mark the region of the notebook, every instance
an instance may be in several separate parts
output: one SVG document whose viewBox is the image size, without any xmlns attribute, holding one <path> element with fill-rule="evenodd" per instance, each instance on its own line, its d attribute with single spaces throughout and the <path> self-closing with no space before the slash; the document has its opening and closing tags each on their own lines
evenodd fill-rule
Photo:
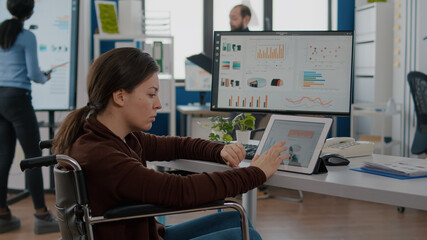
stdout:
<svg viewBox="0 0 427 240">
<path fill-rule="evenodd" d="M 316 173 L 316 168 L 324 162 L 319 161 L 319 156 L 324 143 L 332 123 L 332 118 L 307 117 L 282 115 L 272 115 L 267 126 L 256 152 L 256 155 L 260 155 L 267 150 L 277 142 L 285 140 L 288 149 L 280 154 L 290 154 L 290 158 L 283 161 L 282 162 L 278 170 L 295 172 L 307 174 Z"/>
</svg>

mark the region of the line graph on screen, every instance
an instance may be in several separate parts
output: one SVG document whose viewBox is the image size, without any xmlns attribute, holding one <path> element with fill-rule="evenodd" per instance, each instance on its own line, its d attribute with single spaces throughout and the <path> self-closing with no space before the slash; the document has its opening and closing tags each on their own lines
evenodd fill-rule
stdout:
<svg viewBox="0 0 427 240">
<path fill-rule="evenodd" d="M 333 102 L 334 102 L 332 99 L 328 100 L 323 99 L 319 97 L 312 98 L 312 97 L 307 96 L 303 96 L 301 97 L 296 99 L 292 99 L 287 97 L 285 98 L 286 102 L 289 107 L 303 107 L 301 106 L 310 107 L 320 107 L 327 108 L 331 107 Z"/>
</svg>

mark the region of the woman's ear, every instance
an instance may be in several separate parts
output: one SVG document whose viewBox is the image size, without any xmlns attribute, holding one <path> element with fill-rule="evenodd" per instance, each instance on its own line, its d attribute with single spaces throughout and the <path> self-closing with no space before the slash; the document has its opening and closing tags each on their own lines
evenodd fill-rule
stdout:
<svg viewBox="0 0 427 240">
<path fill-rule="evenodd" d="M 119 106 L 124 106 L 125 100 L 125 93 L 126 93 L 124 89 L 119 89 L 121 90 L 118 90 L 114 92 L 113 92 L 112 96 L 113 100 L 113 103 L 118 105 Z"/>
</svg>

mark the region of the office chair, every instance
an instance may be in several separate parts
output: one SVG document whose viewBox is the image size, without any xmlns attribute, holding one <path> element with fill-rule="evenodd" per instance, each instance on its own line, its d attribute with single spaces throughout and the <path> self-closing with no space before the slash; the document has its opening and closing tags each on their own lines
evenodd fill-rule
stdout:
<svg viewBox="0 0 427 240">
<path fill-rule="evenodd" d="M 84 174 L 80 166 L 76 160 L 66 155 L 51 155 L 47 156 L 21 160 L 20 166 L 22 171 L 30 168 L 54 165 L 54 173 L 56 197 L 56 207 L 61 236 L 61 240 L 67 240 L 84 239 L 93 240 L 93 225 L 108 222 L 140 218 L 160 216 L 201 211 L 231 208 L 239 212 L 243 240 L 249 239 L 249 229 L 247 216 L 245 211 L 241 205 L 235 202 L 221 200 L 205 204 L 192 208 L 178 208 L 161 206 L 150 204 L 137 204 L 121 206 L 108 210 L 101 216 L 91 216 L 91 210 L 89 206 L 87 191 L 85 181 Z M 45 141 L 40 143 L 41 147 L 51 146 L 52 141 Z M 58 163 L 73 170 L 63 170 L 58 167 Z"/>
<path fill-rule="evenodd" d="M 409 73 L 407 77 L 410 88 L 414 102 L 417 120 L 417 125 L 414 138 L 412 143 L 411 152 L 414 154 L 420 154 L 427 153 L 427 76 L 423 73 L 414 71 Z"/>
<path fill-rule="evenodd" d="M 408 74 L 407 78 L 408 82 L 415 106 L 415 110 L 417 118 L 417 124 L 415 134 L 412 142 L 411 151 L 412 154 L 420 154 L 427 153 L 427 77 L 424 73 L 413 71 Z M 403 207 L 398 207 L 398 212 L 403 213 L 406 209 Z"/>
</svg>

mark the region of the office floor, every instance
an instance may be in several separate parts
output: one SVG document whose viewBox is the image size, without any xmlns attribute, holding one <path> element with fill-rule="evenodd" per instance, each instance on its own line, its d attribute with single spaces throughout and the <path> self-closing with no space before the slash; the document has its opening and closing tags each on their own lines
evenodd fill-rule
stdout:
<svg viewBox="0 0 427 240">
<path fill-rule="evenodd" d="M 427 211 L 423 211 L 411 209 L 406 209 L 404 213 L 398 213 L 396 207 L 392 206 L 328 196 L 304 192 L 304 203 L 298 203 L 271 198 L 258 201 L 258 211 L 256 228 L 265 240 L 274 240 L 278 239 L 291 240 L 316 239 L 320 240 L 333 239 L 357 240 L 361 239 L 366 240 L 374 239 L 379 240 L 409 239 L 416 240 L 426 239 L 427 233 Z M 21 229 L 16 231 L 0 235 L 0 240 L 55 240 L 59 238 L 59 233 L 40 235 L 33 235 L 33 228 L 34 220 L 31 199 L 29 198 L 14 204 L 10 207 L 15 215 L 21 219 Z M 173 224 L 200 216 L 200 212 L 191 214 L 170 216 L 167 220 L 167 224 Z M 287 190 L 269 187 L 270 194 L 278 196 L 296 196 L 296 191 Z M 48 193 L 46 197 L 49 208 L 54 211 L 54 196 Z"/>
</svg>

